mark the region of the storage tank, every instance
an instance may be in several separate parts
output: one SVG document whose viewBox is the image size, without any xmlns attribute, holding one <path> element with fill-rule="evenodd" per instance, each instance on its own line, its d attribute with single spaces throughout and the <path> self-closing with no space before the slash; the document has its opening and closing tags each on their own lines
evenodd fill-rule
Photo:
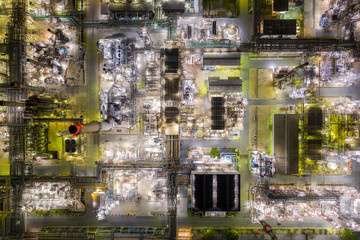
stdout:
<svg viewBox="0 0 360 240">
<path fill-rule="evenodd" d="M 105 121 L 101 122 L 95 122 L 87 124 L 85 124 L 69 125 L 68 131 L 70 134 L 77 135 L 81 133 L 92 132 L 110 131 L 114 126 L 115 122 L 113 121 Z"/>
</svg>

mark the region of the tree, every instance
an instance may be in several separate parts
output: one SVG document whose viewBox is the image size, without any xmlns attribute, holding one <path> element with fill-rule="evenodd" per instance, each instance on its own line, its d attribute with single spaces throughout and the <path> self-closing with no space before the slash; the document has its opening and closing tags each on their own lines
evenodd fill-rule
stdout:
<svg viewBox="0 0 360 240">
<path fill-rule="evenodd" d="M 204 239 L 207 240 L 211 240 L 215 239 L 215 232 L 213 228 L 209 228 L 205 230 L 204 233 Z"/>
<path fill-rule="evenodd" d="M 212 148 L 210 152 L 211 157 L 214 158 L 220 154 L 220 150 L 217 148 Z"/>
<path fill-rule="evenodd" d="M 205 96 L 207 93 L 207 85 L 208 84 L 204 83 L 200 86 L 199 93 L 198 92 L 199 96 Z"/>
<path fill-rule="evenodd" d="M 227 228 L 225 232 L 226 239 L 229 240 L 237 240 L 239 238 L 239 234 L 235 228 Z"/>
<path fill-rule="evenodd" d="M 314 239 L 315 237 L 315 232 L 312 230 L 305 230 L 304 233 L 306 235 L 306 239 Z"/>
<path fill-rule="evenodd" d="M 344 229 L 342 233 L 343 234 L 341 238 L 343 240 L 356 240 L 357 238 L 357 236 L 355 232 L 351 229 Z"/>
</svg>

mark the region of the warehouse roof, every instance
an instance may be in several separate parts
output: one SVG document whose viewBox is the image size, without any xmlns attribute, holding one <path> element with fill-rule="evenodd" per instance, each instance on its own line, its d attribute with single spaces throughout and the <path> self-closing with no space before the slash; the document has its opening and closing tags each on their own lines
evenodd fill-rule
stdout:
<svg viewBox="0 0 360 240">
<path fill-rule="evenodd" d="M 240 65 L 240 53 L 238 52 L 205 52 L 203 55 L 203 65 L 206 66 L 236 66 Z"/>
<path fill-rule="evenodd" d="M 175 48 L 168 48 L 164 50 L 165 66 L 165 73 L 175 73 L 178 71 L 179 59 L 179 49 Z"/>
<path fill-rule="evenodd" d="M 263 34 L 266 35 L 296 35 L 296 19 L 286 19 L 280 20 L 276 19 L 274 20 L 270 19 L 266 19 L 264 20 L 263 21 Z"/>
<path fill-rule="evenodd" d="M 242 80 L 238 77 L 230 77 L 227 79 L 222 79 L 215 77 L 210 77 L 208 78 L 209 84 L 209 92 L 219 92 L 217 93 L 225 92 L 241 92 L 242 90 Z"/>
<path fill-rule="evenodd" d="M 240 211 L 240 175 L 236 174 L 194 174 L 192 185 L 195 200 L 192 204 L 193 210 L 204 211 Z"/>
<path fill-rule="evenodd" d="M 168 0 L 162 3 L 162 8 L 164 12 L 184 12 L 185 10 L 185 1 L 181 0 Z"/>
<path fill-rule="evenodd" d="M 211 125 L 211 129 L 214 130 L 224 130 L 225 126 L 225 120 L 224 116 L 225 112 L 225 107 L 224 105 L 225 101 L 223 97 L 212 97 L 211 100 L 211 121 L 212 119 Z"/>
<path fill-rule="evenodd" d="M 308 135 L 319 136 L 321 135 L 322 127 L 323 123 L 322 114 L 322 109 L 319 107 L 310 107 L 308 110 L 307 118 L 308 122 Z"/>
<path fill-rule="evenodd" d="M 298 141 L 299 115 L 295 114 L 274 114 L 273 129 L 273 134 L 274 152 L 276 160 L 276 173 L 285 174 L 298 174 L 299 162 L 299 155 L 298 150 L 299 146 Z"/>
<path fill-rule="evenodd" d="M 287 0 L 273 0 L 273 11 L 280 11 L 278 12 L 283 11 L 281 12 L 285 11 L 288 11 L 289 9 L 289 1 Z"/>
</svg>

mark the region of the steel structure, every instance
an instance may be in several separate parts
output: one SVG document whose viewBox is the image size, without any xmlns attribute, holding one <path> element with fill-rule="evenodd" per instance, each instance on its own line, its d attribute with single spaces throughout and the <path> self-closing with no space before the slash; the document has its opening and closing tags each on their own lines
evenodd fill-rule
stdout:
<svg viewBox="0 0 360 240">
<path fill-rule="evenodd" d="M 354 4 L 348 4 L 348 6 L 345 10 L 340 13 L 336 15 L 336 19 L 329 21 L 325 24 L 324 23 L 324 28 L 331 28 L 341 24 L 341 23 L 345 24 L 351 22 L 355 22 L 359 20 L 357 19 L 351 19 L 358 14 L 360 11 L 360 3 L 356 3 Z"/>
<path fill-rule="evenodd" d="M 23 213 L 21 209 L 22 195 L 24 184 L 25 142 L 25 126 L 26 121 L 23 117 L 23 113 L 19 110 L 17 106 L 8 106 L 8 123 L 13 125 L 8 126 L 10 137 L 10 148 L 9 152 L 10 164 L 10 189 L 11 193 L 10 206 L 12 210 L 9 214 L 8 221 L 5 222 L 5 228 L 10 235 L 21 236 L 24 232 L 24 228 Z M 8 89 L 8 96 L 7 100 L 10 102 L 18 102 L 27 98 L 27 90 L 17 87 L 23 85 L 25 81 L 23 74 L 25 71 L 25 66 L 26 54 L 25 50 L 26 32 L 26 14 L 27 6 L 25 0 L 14 0 L 9 22 L 7 28 L 7 37 L 5 43 L 8 56 L 8 69 L 9 71 L 8 84 L 15 87 Z"/>
<path fill-rule="evenodd" d="M 8 33 L 6 41 L 0 45 L 0 50 L 6 50 L 8 54 L 8 83 L 5 87 L 8 94 L 7 101 L 16 103 L 27 99 L 27 91 L 46 91 L 46 89 L 38 89 L 26 86 L 23 75 L 26 58 L 25 50 L 26 30 L 26 16 L 27 8 L 25 0 L 13 0 L 13 8 L 0 12 L 0 14 L 11 12 L 11 16 L 7 29 Z M 3 224 L 3 229 L 8 229 L 10 235 L 21 236 L 24 232 L 23 214 L 21 208 L 22 190 L 28 176 L 24 175 L 25 155 L 25 133 L 26 121 L 17 106 L 8 106 L 8 124 L 10 135 L 10 184 L 9 205 L 12 210 L 6 224 L 7 228 Z M 259 35 L 259 28 L 261 19 L 260 12 L 260 0 L 253 0 L 253 41 L 248 43 L 234 44 L 208 44 L 198 45 L 194 44 L 189 47 L 213 47 L 219 48 L 226 47 L 235 48 L 241 52 L 292 52 L 339 51 L 347 49 L 358 49 L 358 43 L 333 39 L 262 39 Z M 179 171 L 189 170 L 191 166 L 180 164 L 179 153 L 179 135 L 166 135 L 166 154 L 165 163 L 156 163 L 150 164 L 145 162 L 136 164 L 104 165 L 98 166 L 97 178 L 60 177 L 55 179 L 51 177 L 31 177 L 39 181 L 46 181 L 62 179 L 73 182 L 77 185 L 96 184 L 102 184 L 101 168 L 111 170 L 118 169 L 161 168 L 168 170 L 168 181 L 169 185 L 168 200 L 169 229 L 170 239 L 176 239 L 177 189 L 177 178 Z M 82 31 L 86 28 L 106 28 L 123 26 L 146 27 L 150 29 L 169 28 L 169 38 L 175 37 L 173 32 L 176 27 L 177 18 L 173 17 L 168 20 L 139 20 L 135 21 L 127 20 L 84 20 L 83 13 L 74 12 L 67 15 L 59 16 L 39 16 L 29 15 L 35 19 L 43 19 L 53 17 L 69 20 Z M 339 196 L 331 194 L 322 197 L 314 196 L 301 197 L 278 194 L 269 190 L 268 181 L 263 184 L 268 191 L 267 196 L 271 199 L 303 201 L 328 199 L 338 200 Z M 63 119 L 41 119 L 41 121 L 63 121 Z M 172 101 L 171 106 L 179 106 L 179 102 Z M 95 127 L 100 127 L 95 123 Z M 2 216 L 7 216 L 7 212 Z"/>
</svg>

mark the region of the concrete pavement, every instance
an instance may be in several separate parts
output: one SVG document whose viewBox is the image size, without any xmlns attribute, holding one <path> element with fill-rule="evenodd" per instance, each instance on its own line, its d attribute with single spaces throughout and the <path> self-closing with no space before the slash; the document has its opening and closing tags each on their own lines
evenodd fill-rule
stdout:
<svg viewBox="0 0 360 240">
<path fill-rule="evenodd" d="M 317 89 L 316 94 L 317 97 L 336 97 L 347 96 L 351 97 L 352 100 L 360 100 L 360 84 L 355 84 L 355 85 L 348 87 L 341 88 L 331 87 L 323 87 L 319 89 Z"/>
</svg>

